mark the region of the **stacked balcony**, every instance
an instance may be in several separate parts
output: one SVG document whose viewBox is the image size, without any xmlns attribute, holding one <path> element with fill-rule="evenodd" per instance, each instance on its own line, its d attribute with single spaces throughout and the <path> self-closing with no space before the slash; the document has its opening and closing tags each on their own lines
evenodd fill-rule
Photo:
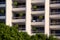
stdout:
<svg viewBox="0 0 60 40">
<path fill-rule="evenodd" d="M 56 36 L 54 37 L 58 37 L 59 39 L 60 35 L 60 0 L 50 0 L 50 34 Z"/>
<path fill-rule="evenodd" d="M 36 26 L 40 25 L 44 25 L 44 15 L 32 15 L 32 19 L 31 22 L 32 20 L 32 25 L 38 25 Z"/>
<path fill-rule="evenodd" d="M 53 36 L 60 39 L 60 29 L 51 29 L 50 32 L 51 35 L 55 35 Z"/>
<path fill-rule="evenodd" d="M 5 0 L 0 0 L 0 4 L 5 4 L 6 3 Z"/>
<path fill-rule="evenodd" d="M 53 7 L 60 7 L 60 0 L 50 0 L 50 6 Z"/>
<path fill-rule="evenodd" d="M 53 15 L 60 15 L 60 8 L 54 8 L 56 9 L 51 9 L 50 13 L 51 12 L 50 14 Z"/>
<path fill-rule="evenodd" d="M 32 34 L 39 33 L 37 34 L 41 33 L 44 33 L 44 27 L 42 26 L 32 26 L 32 30 L 31 28 Z"/>
<path fill-rule="evenodd" d="M 44 14 L 44 4 L 32 4 L 32 14 Z"/>
<path fill-rule="evenodd" d="M 32 3 L 45 3 L 45 0 L 37 0 L 39 1 L 35 0 L 32 0 Z"/>
<path fill-rule="evenodd" d="M 13 0 L 13 5 L 12 3 L 13 9 L 13 11 L 24 11 L 26 7 L 26 2 L 23 0 Z"/>
<path fill-rule="evenodd" d="M 51 24 L 49 25 L 60 25 L 60 19 L 51 19 Z"/>
<path fill-rule="evenodd" d="M 39 33 L 44 33 L 44 27 L 45 17 L 44 19 L 45 15 L 44 17 L 45 10 L 44 12 L 45 8 L 44 2 L 45 4 L 44 0 L 37 0 L 39 1 L 35 0 L 32 0 L 31 7 L 31 27 L 32 29 L 31 30 L 32 34 Z"/>
<path fill-rule="evenodd" d="M 13 23 L 13 26 L 17 26 L 18 31 L 21 32 L 26 32 L 26 28 L 25 23 Z"/>
<path fill-rule="evenodd" d="M 58 19 L 59 18 L 60 20 L 60 8 L 51 8 L 50 11 L 50 18 L 53 18 Z"/>
<path fill-rule="evenodd" d="M 4 0 L 0 0 L 0 7 L 5 7 L 6 1 Z"/>
<path fill-rule="evenodd" d="M 5 19 L 0 19 L 0 23 L 4 23 L 5 25 Z"/>
<path fill-rule="evenodd" d="M 13 12 L 13 18 L 12 18 L 14 23 L 19 22 L 25 23 L 26 13 L 23 11 L 19 12 Z"/>
<path fill-rule="evenodd" d="M 12 17 L 13 21 L 12 19 L 12 24 L 15 25 L 17 24 L 18 26 L 18 30 L 20 31 L 24 31 L 24 33 L 26 29 L 25 28 L 25 24 L 26 14 L 26 10 L 25 12 L 26 8 L 26 0 L 12 0 L 13 4 L 12 2 L 13 9 L 12 7 L 12 14 L 13 16 Z"/>
<path fill-rule="evenodd" d="M 59 4 L 60 2 L 60 0 L 51 0 L 50 3 L 53 4 Z"/>
<path fill-rule="evenodd" d="M 0 23 L 5 23 L 5 17 L 6 13 L 5 9 L 7 8 L 5 8 L 6 2 L 6 0 L 0 0 Z"/>
</svg>

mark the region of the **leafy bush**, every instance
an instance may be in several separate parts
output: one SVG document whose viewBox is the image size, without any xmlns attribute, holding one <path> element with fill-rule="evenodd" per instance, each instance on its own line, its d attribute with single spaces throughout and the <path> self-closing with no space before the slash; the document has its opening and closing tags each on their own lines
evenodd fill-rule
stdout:
<svg viewBox="0 0 60 40">
<path fill-rule="evenodd" d="M 2 23 L 0 23 L 0 40 L 57 40 L 57 38 L 52 37 L 54 36 L 47 37 L 47 35 L 43 34 L 38 34 L 30 36 L 25 32 L 18 32 L 18 31 L 16 26 L 12 26 L 12 27 L 6 25 Z"/>
</svg>

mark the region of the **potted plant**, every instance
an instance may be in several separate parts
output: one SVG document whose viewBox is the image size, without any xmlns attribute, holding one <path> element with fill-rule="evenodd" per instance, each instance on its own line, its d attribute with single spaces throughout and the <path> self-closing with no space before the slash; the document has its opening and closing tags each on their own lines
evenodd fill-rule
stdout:
<svg viewBox="0 0 60 40">
<path fill-rule="evenodd" d="M 39 20 L 42 20 L 43 18 L 43 16 L 39 16 Z"/>
<path fill-rule="evenodd" d="M 17 7 L 18 3 L 19 2 L 15 1 L 13 3 L 14 7 Z"/>
<path fill-rule="evenodd" d="M 37 6 L 35 4 L 33 7 L 32 5 L 33 10 L 37 10 Z"/>
<path fill-rule="evenodd" d="M 2 9 L 1 8 L 0 12 L 3 16 L 4 14 L 4 10 Z"/>
<path fill-rule="evenodd" d="M 19 14 L 19 18 L 22 18 L 23 14 L 23 12 L 20 12 Z"/>
</svg>

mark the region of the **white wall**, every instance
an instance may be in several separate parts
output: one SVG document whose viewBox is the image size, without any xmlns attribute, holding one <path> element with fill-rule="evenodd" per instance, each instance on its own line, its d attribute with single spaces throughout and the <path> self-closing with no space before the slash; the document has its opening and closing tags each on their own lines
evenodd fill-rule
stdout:
<svg viewBox="0 0 60 40">
<path fill-rule="evenodd" d="M 6 25 L 12 26 L 12 0 L 6 0 Z"/>
<path fill-rule="evenodd" d="M 31 35 L 31 0 L 26 0 L 26 32 Z"/>
<path fill-rule="evenodd" d="M 49 3 L 50 1 L 49 0 L 45 0 L 45 35 L 46 33 L 49 37 Z"/>
</svg>

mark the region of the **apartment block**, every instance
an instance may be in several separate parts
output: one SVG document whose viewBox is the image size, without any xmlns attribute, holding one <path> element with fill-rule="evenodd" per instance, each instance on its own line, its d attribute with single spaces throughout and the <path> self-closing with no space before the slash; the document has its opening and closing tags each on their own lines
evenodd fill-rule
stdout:
<svg viewBox="0 0 60 40">
<path fill-rule="evenodd" d="M 7 25 L 11 26 L 18 25 L 18 29 L 20 33 L 20 31 L 26 32 L 30 35 L 33 35 L 37 33 L 47 34 L 49 37 L 49 35 L 53 35 L 58 38 L 60 38 L 60 0 L 0 0 L 0 23 L 5 23 Z"/>
</svg>

